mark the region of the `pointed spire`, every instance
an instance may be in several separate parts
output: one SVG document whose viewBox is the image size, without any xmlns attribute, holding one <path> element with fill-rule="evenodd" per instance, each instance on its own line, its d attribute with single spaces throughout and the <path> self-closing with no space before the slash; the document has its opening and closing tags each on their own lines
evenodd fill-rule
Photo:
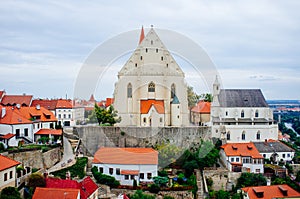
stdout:
<svg viewBox="0 0 300 199">
<path fill-rule="evenodd" d="M 141 43 L 145 37 L 144 33 L 144 29 L 142 25 L 142 27 L 140 37 L 139 44 L 141 44 Z"/>
</svg>

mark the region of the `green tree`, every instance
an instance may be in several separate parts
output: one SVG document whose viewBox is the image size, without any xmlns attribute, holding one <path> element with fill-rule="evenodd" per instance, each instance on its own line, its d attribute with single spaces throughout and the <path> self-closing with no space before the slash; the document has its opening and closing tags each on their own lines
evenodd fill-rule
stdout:
<svg viewBox="0 0 300 199">
<path fill-rule="evenodd" d="M 137 190 L 133 195 L 128 198 L 133 199 L 155 199 L 155 196 L 150 195 L 146 194 L 144 194 L 142 190 Z"/>
<path fill-rule="evenodd" d="M 216 199 L 230 199 L 230 193 L 226 191 L 222 190 L 218 190 L 220 191 L 216 192 Z"/>
<path fill-rule="evenodd" d="M 112 105 L 110 106 L 109 106 L 108 110 L 104 108 L 100 107 L 96 104 L 95 105 L 94 109 L 95 111 L 95 112 L 99 125 L 107 125 L 112 126 L 116 123 L 120 122 L 121 121 L 121 117 L 118 117 L 117 112 Z"/>
<path fill-rule="evenodd" d="M 237 189 L 250 186 L 260 186 L 268 184 L 266 179 L 262 174 L 246 173 L 242 173 L 240 178 L 238 178 L 236 189 Z"/>
<path fill-rule="evenodd" d="M 189 86 L 187 88 L 188 107 L 190 108 L 194 107 L 199 100 L 200 99 L 200 95 L 198 95 L 194 92 L 193 87 Z"/>
<path fill-rule="evenodd" d="M 206 102 L 212 102 L 213 98 L 212 94 L 208 93 L 204 93 L 206 94 L 202 94 L 200 95 L 200 99 L 201 99 Z"/>
<path fill-rule="evenodd" d="M 164 186 L 166 186 L 169 180 L 168 177 L 167 177 L 155 176 L 157 177 L 153 177 L 153 179 L 154 183 L 161 187 Z"/>
<path fill-rule="evenodd" d="M 20 193 L 18 192 L 17 188 L 13 187 L 6 187 L 1 191 L 0 198 L 1 199 L 21 199 Z"/>
<path fill-rule="evenodd" d="M 37 187 L 44 187 L 46 186 L 46 182 L 45 179 L 42 174 L 38 173 L 32 173 L 29 177 L 28 181 L 28 185 L 29 187 L 33 187 L 35 189 Z"/>
<path fill-rule="evenodd" d="M 154 148 L 158 151 L 159 165 L 160 167 L 164 167 L 170 164 L 175 162 L 178 157 L 179 157 L 182 152 L 182 149 L 173 144 L 171 144 L 167 142 L 162 142 L 164 143 L 155 146 Z"/>
</svg>

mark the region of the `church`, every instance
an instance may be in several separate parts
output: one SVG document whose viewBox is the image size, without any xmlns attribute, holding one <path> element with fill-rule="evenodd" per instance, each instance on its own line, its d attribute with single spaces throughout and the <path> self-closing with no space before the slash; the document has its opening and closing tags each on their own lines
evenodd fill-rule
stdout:
<svg viewBox="0 0 300 199">
<path fill-rule="evenodd" d="M 137 47 L 129 59 L 118 73 L 118 80 L 115 85 L 114 96 L 114 106 L 122 120 L 118 125 L 123 127 L 130 126 L 147 127 L 184 126 L 188 126 L 189 122 L 188 112 L 187 85 L 185 81 L 185 75 L 157 34 L 152 27 L 146 35 L 142 26 L 139 42 Z"/>
</svg>

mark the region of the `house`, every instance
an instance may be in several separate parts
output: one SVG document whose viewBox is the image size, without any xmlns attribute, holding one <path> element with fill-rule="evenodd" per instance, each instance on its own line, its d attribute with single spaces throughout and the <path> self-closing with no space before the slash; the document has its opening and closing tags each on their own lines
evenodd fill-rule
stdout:
<svg viewBox="0 0 300 199">
<path fill-rule="evenodd" d="M 98 198 L 98 186 L 89 176 L 87 177 L 86 177 L 82 180 L 79 181 L 67 179 L 66 180 L 57 178 L 46 178 L 46 188 L 54 188 L 73 189 L 79 189 L 80 191 L 80 199 L 93 199 Z"/>
<path fill-rule="evenodd" d="M 224 143 L 249 142 L 264 142 L 265 139 L 269 139 L 278 140 L 278 126 L 273 118 L 273 113 L 266 101 L 260 89 L 220 89 L 220 84 L 217 77 L 213 85 L 213 100 L 211 108 L 212 137 L 220 138 Z"/>
<path fill-rule="evenodd" d="M 118 80 L 115 85 L 113 106 L 118 111 L 118 115 L 123 119 L 116 125 L 123 126 L 156 127 L 165 126 L 189 126 L 189 114 L 187 96 L 187 86 L 184 73 L 158 35 L 152 26 L 146 35 L 144 35 L 144 29 L 142 28 L 138 45 L 126 63 L 118 73 Z M 149 109 L 147 113 L 141 111 L 143 108 L 144 103 L 149 103 L 153 100 L 156 103 L 161 103 L 158 101 L 162 101 L 163 105 L 162 113 L 158 112 L 155 107 Z M 177 99 L 175 101 L 175 95 Z"/>
<path fill-rule="evenodd" d="M 19 162 L 2 155 L 0 155 L 0 192 L 3 188 L 11 186 L 14 187 L 16 186 L 16 167 L 20 164 L 22 164 Z"/>
<path fill-rule="evenodd" d="M 238 172 L 245 171 L 253 173 L 264 173 L 263 161 L 263 157 L 256 148 L 254 144 L 250 142 L 248 143 L 228 143 L 221 146 L 220 155 L 221 162 L 224 164 L 229 171 Z"/>
<path fill-rule="evenodd" d="M 265 142 L 254 142 L 255 147 L 256 147 L 261 155 L 266 159 L 268 159 L 272 161 L 273 162 L 277 162 L 282 161 L 287 162 L 291 162 L 294 156 L 295 152 L 295 150 L 282 142 L 274 140 L 265 140 Z"/>
<path fill-rule="evenodd" d="M 37 187 L 33 195 L 32 199 L 70 199 L 80 199 L 80 190 L 78 189 L 60 188 L 49 188 Z"/>
<path fill-rule="evenodd" d="M 152 182 L 152 177 L 157 176 L 158 164 L 158 152 L 151 148 L 117 148 L 101 147 L 95 154 L 92 164 L 93 168 L 95 165 L 101 173 L 112 176 L 117 180 L 123 185 L 133 185 L 135 179 L 138 185 L 141 182 L 146 182 L 144 183 Z"/>
<path fill-rule="evenodd" d="M 55 143 L 60 144 L 62 142 L 63 138 L 63 134 L 62 129 L 41 129 L 35 133 L 35 142 L 44 142 Z"/>
<path fill-rule="evenodd" d="M 300 193 L 293 189 L 289 186 L 285 184 L 280 185 L 263 186 L 249 187 L 245 187 L 241 189 L 243 194 L 243 199 L 255 199 L 262 198 L 266 199 L 281 198 L 300 198 Z"/>
<path fill-rule="evenodd" d="M 32 100 L 33 96 L 31 95 L 25 95 L 27 94 L 19 95 L 6 95 L 6 94 L 2 97 L 1 102 L 1 104 L 4 106 L 16 106 L 18 105 L 27 107 L 31 105 Z"/>
<path fill-rule="evenodd" d="M 197 104 L 196 106 L 191 109 L 191 121 L 192 123 L 197 125 L 202 126 L 210 121 L 210 112 L 211 104 L 210 102 L 206 102 L 202 100 L 200 100 Z"/>
</svg>

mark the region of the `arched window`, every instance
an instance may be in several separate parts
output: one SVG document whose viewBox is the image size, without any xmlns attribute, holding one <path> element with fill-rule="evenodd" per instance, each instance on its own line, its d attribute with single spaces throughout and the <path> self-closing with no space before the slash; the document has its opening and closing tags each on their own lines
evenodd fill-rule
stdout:
<svg viewBox="0 0 300 199">
<path fill-rule="evenodd" d="M 260 136 L 260 131 L 258 131 L 256 135 L 256 139 L 259 140 L 260 140 L 261 134 Z"/>
<path fill-rule="evenodd" d="M 227 140 L 230 140 L 230 131 L 228 131 L 226 136 Z"/>
<path fill-rule="evenodd" d="M 176 94 L 176 89 L 175 84 L 172 84 L 171 87 L 171 98 L 174 98 Z"/>
<path fill-rule="evenodd" d="M 255 115 L 255 117 L 259 117 L 259 113 L 258 110 L 256 110 Z"/>
<path fill-rule="evenodd" d="M 132 86 L 130 82 L 127 86 L 127 98 L 132 98 Z"/>
<path fill-rule="evenodd" d="M 245 140 L 245 131 L 243 131 L 242 134 L 242 140 Z"/>
<path fill-rule="evenodd" d="M 241 113 L 241 118 L 244 118 L 244 110 L 242 110 Z"/>
<path fill-rule="evenodd" d="M 155 84 L 152 82 L 150 82 L 148 86 L 148 92 L 155 92 Z"/>
<path fill-rule="evenodd" d="M 145 50 L 147 54 L 148 50 L 148 49 L 146 48 Z"/>
</svg>

